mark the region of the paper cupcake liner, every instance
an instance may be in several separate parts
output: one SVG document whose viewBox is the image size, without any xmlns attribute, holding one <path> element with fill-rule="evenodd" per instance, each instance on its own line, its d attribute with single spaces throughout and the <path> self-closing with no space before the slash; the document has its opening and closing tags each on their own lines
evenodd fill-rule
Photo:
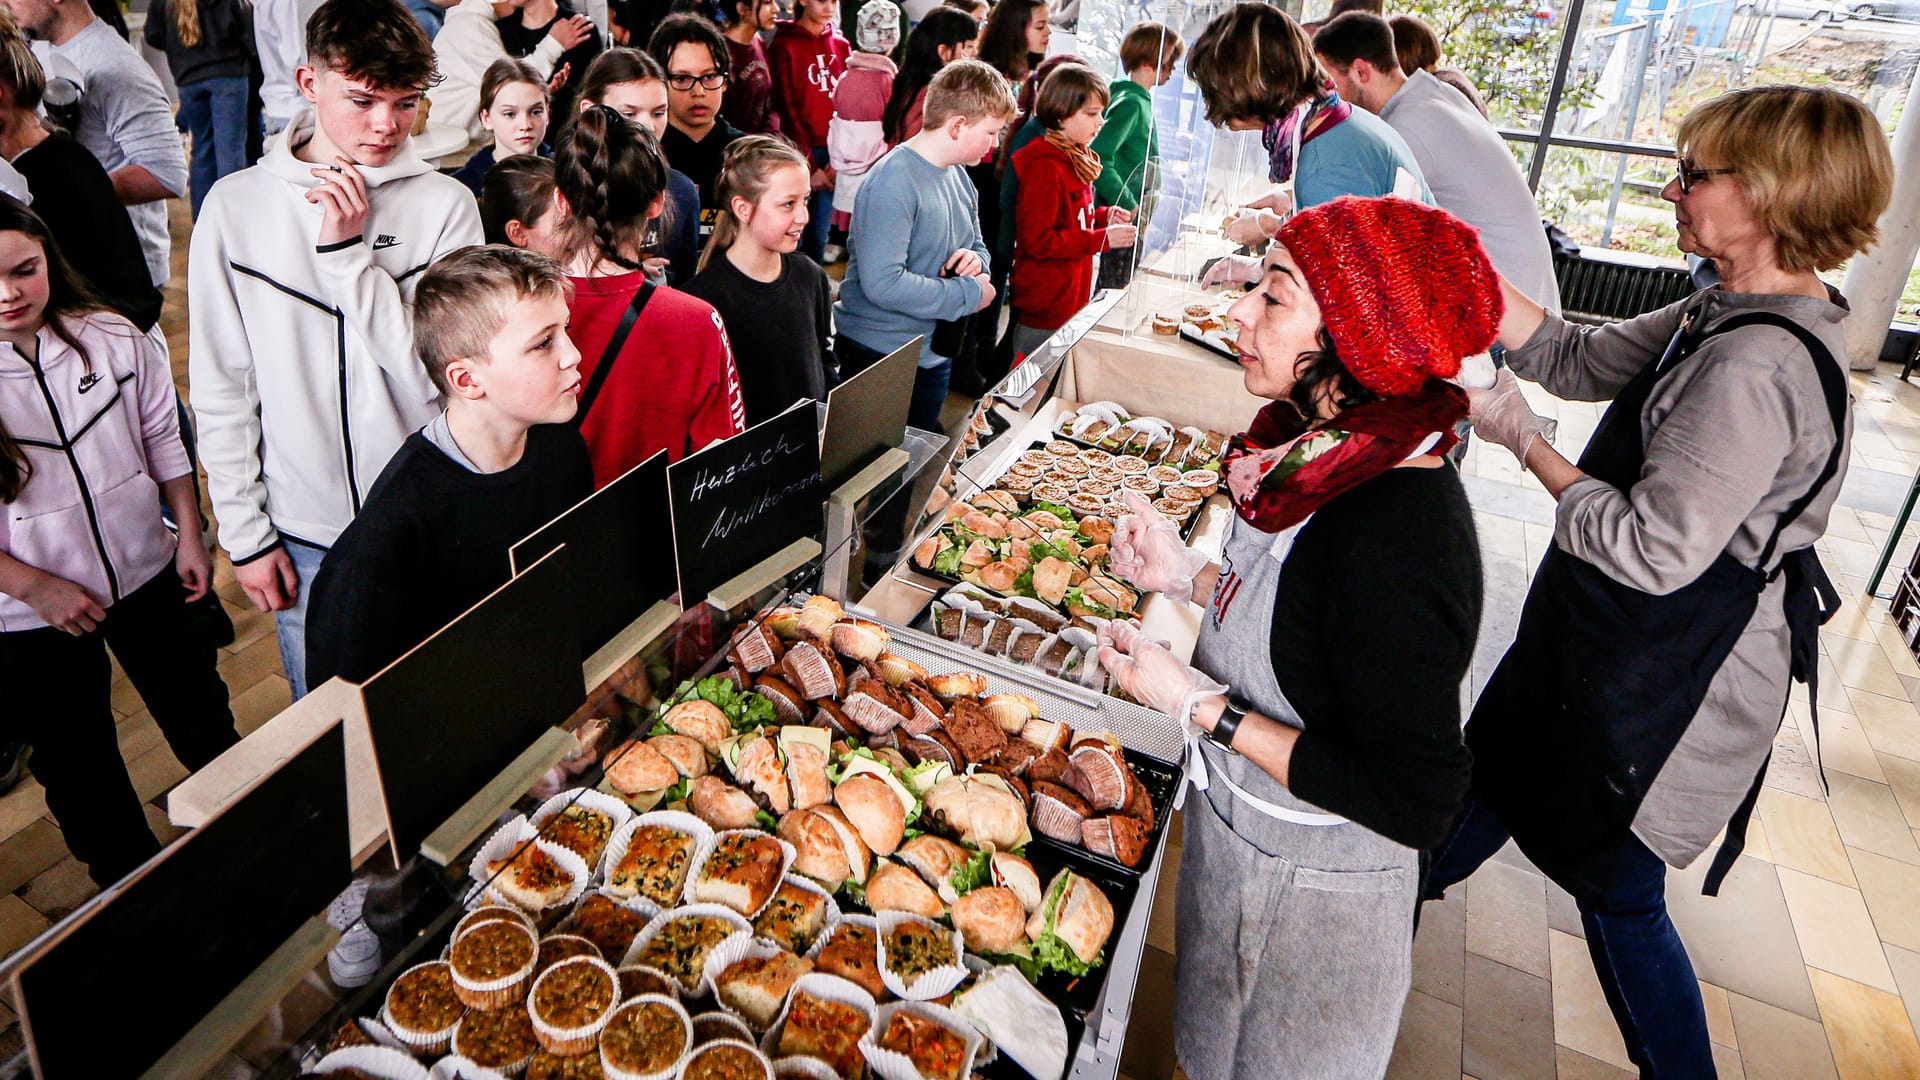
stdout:
<svg viewBox="0 0 1920 1080">
<path fill-rule="evenodd" d="M 688 1055 L 682 1062 L 676 1075 L 684 1077 L 697 1058 L 715 1047 L 729 1046 L 739 1048 L 749 1053 L 760 1068 L 759 1074 L 737 1074 L 728 1080 L 773 1080 L 773 1066 L 768 1056 L 748 1042 L 740 1040 L 722 1040 L 701 1047 Z"/>
<path fill-rule="evenodd" d="M 805 956 L 811 955 L 825 936 L 845 917 L 836 899 L 826 888 L 803 875 L 790 873 L 783 877 L 782 883 L 822 897 L 825 901 L 822 925 L 808 949 L 799 954 Z M 772 939 L 756 934 L 756 940 L 776 944 Z"/>
<path fill-rule="evenodd" d="M 487 870 L 493 861 L 511 857 L 529 841 L 552 859 L 574 879 L 568 891 L 554 904 L 540 911 L 547 912 L 572 905 L 585 891 L 591 879 L 591 870 L 577 854 L 547 840 L 539 839 L 537 829 L 525 817 L 516 817 L 495 831 L 481 847 L 470 865 L 470 877 L 485 887 L 488 898 L 517 908 L 521 907 L 498 890 L 495 876 Z M 502 873 L 512 872 L 504 867 Z"/>
<path fill-rule="evenodd" d="M 514 906 L 486 899 L 483 893 L 480 897 L 481 902 L 458 921 L 449 939 L 447 950 L 443 950 L 443 958 L 453 943 L 476 927 L 491 921 L 513 921 L 519 923 L 538 936 L 538 931 L 532 919 L 524 912 Z"/>
<path fill-rule="evenodd" d="M 548 799 L 530 816 L 530 822 L 537 830 L 551 818 L 572 805 L 576 805 L 606 814 L 612 819 L 613 829 L 609 835 L 609 848 L 612 836 L 634 815 L 633 809 L 623 800 L 584 787 L 575 787 L 559 793 Z M 602 856 L 590 869 L 597 872 L 606 852 L 603 847 Z"/>
<path fill-rule="evenodd" d="M 451 963 L 451 946 L 449 946 L 449 968 L 456 994 L 464 1004 L 471 1008 L 489 1011 L 513 1004 L 525 993 L 527 979 L 534 973 L 538 958 L 539 938 L 522 924 L 521 928 L 533 948 L 527 963 L 520 969 L 508 976 L 487 980 L 466 980 Z"/>
<path fill-rule="evenodd" d="M 678 981 L 655 966 L 633 964 L 617 966 L 617 973 L 623 976 L 622 993 L 626 993 L 624 977 L 629 971 L 645 972 L 650 973 L 663 981 L 669 989 L 665 991 L 653 991 L 624 998 L 622 1002 L 653 993 L 678 1000 L 680 991 Z"/>
<path fill-rule="evenodd" d="M 430 1074 L 427 1067 L 401 1051 L 386 1047 L 357 1046 L 334 1051 L 321 1058 L 312 1071 L 316 1073 L 324 1073 L 336 1069 L 355 1068 L 383 1080 L 429 1080 Z"/>
<path fill-rule="evenodd" d="M 440 1059 L 429 1071 L 430 1080 L 503 1080 L 524 1073 L 528 1063 L 522 1062 L 516 1070 L 506 1072 L 481 1066 L 466 1057 L 455 1054 Z"/>
<path fill-rule="evenodd" d="M 756 1036 L 741 1017 L 723 1009 L 715 1009 L 695 1015 L 692 1019 L 695 1029 L 695 1039 L 697 1044 L 704 1045 L 704 1041 L 716 1041 L 727 1038 L 736 1038 L 742 1041 L 752 1042 Z M 699 1033 L 699 1028 L 704 1025 L 725 1027 L 728 1033 L 722 1036 L 710 1037 L 703 1041 Z"/>
<path fill-rule="evenodd" d="M 489 1068 L 503 1076 L 524 1076 L 527 1067 L 534 1062 L 534 1055 L 530 1054 L 511 1065 L 494 1065 L 487 1067 L 476 1064 L 476 1068 Z M 468 1056 L 456 1054 L 448 1056 L 461 1061 L 473 1061 Z M 455 1033 L 455 1042 L 459 1042 L 459 1034 Z M 461 1018 L 461 1024 L 465 1024 L 466 1020 Z M 459 1024 L 455 1024 L 455 1028 L 459 1028 Z"/>
<path fill-rule="evenodd" d="M 775 1080 L 841 1080 L 837 1073 L 821 1059 L 801 1056 L 790 1056 L 774 1060 Z"/>
<path fill-rule="evenodd" d="M 679 1072 L 681 1066 L 694 1048 L 693 1031 L 691 1020 L 686 1010 L 677 1000 L 664 995 L 650 994 L 639 996 L 621 1004 L 609 1016 L 607 1025 L 611 1026 L 612 1016 L 636 1004 L 659 1004 L 668 1007 L 680 1018 L 685 1038 L 683 1050 L 679 1057 L 661 1070 L 646 1073 L 617 1066 L 610 1061 L 603 1045 L 598 1051 L 602 1070 L 608 1080 L 669 1080 Z"/>
<path fill-rule="evenodd" d="M 627 853 L 634 833 L 643 826 L 658 825 L 695 837 L 695 848 L 680 893 L 670 898 L 668 907 L 685 899 L 698 872 L 702 869 L 715 841 L 714 829 L 694 815 L 678 811 L 653 811 L 628 818 L 614 833 L 601 864 L 599 880 L 608 881 Z M 611 894 L 618 896 L 620 892 L 609 889 Z"/>
<path fill-rule="evenodd" d="M 623 897 L 601 885 L 588 890 L 571 906 L 555 928 L 556 934 L 585 937 L 577 930 L 577 919 L 581 908 L 594 896 L 604 896 L 618 906 L 638 914 L 642 921 L 642 928 L 664 909 L 641 896 Z"/>
<path fill-rule="evenodd" d="M 905 912 L 889 911 L 877 915 L 876 961 L 884 984 L 894 995 L 907 1000 L 924 1001 L 939 997 L 951 991 L 968 976 L 967 969 L 959 962 L 965 951 L 960 933 L 926 918 Z M 891 931 L 905 923 L 916 923 L 950 939 L 956 962 L 921 973 L 909 982 L 892 971 L 888 964 L 886 940 Z"/>
<path fill-rule="evenodd" d="M 387 1006 L 387 999 L 383 997 L 379 1018 L 394 1038 L 402 1044 L 407 1052 L 419 1056 L 431 1056 L 443 1053 L 447 1050 L 458 1020 L 437 1032 L 421 1032 L 406 1028 L 394 1020 Z M 414 971 L 437 965 L 445 965 L 445 961 L 430 961 L 408 969 L 395 979 L 396 984 Z M 391 995 L 393 986 L 389 986 L 387 997 Z"/>
<path fill-rule="evenodd" d="M 618 1005 L 620 988 L 616 969 L 605 961 L 594 957 L 572 957 L 548 969 L 537 978 L 528 995 L 528 1009 L 535 1035 L 541 1046 L 557 1056 L 572 1056 L 590 1051 Z M 538 1014 L 535 1004 L 539 986 L 558 972 L 581 965 L 590 965 L 602 971 L 610 982 L 612 996 L 608 1006 L 594 1021 L 574 1027 L 563 1027 L 546 1021 Z"/>
<path fill-rule="evenodd" d="M 860 913 L 844 914 L 834 925 L 847 924 L 860 925 L 878 934 L 878 923 L 874 916 Z M 832 936 L 832 927 L 827 927 L 817 938 L 813 945 L 804 956 L 810 960 L 817 959 Z"/>
<path fill-rule="evenodd" d="M 408 1048 L 381 1020 L 369 1017 L 358 1017 L 351 1021 L 377 1045 L 405 1052 Z"/>
<path fill-rule="evenodd" d="M 816 972 L 802 976 L 793 986 L 779 1016 L 760 1042 L 761 1049 L 769 1058 L 780 1055 L 780 1042 L 794 998 L 800 993 L 805 992 L 818 999 L 849 1005 L 862 1011 L 868 1017 L 870 1034 L 877 1006 L 873 996 L 857 985 L 840 977 Z"/>
<path fill-rule="evenodd" d="M 643 929 L 620 962 L 619 966 L 631 966 L 639 963 L 638 958 L 664 925 L 678 918 L 689 916 L 710 916 L 722 919 L 735 928 L 735 934 L 752 938 L 751 923 L 732 908 L 716 904 L 691 904 L 661 913 Z M 703 971 L 694 973 L 695 982 L 690 984 L 669 974 L 680 985 L 682 997 L 699 997 L 711 991 L 705 979 Z"/>
<path fill-rule="evenodd" d="M 750 958 L 763 959 L 780 955 L 788 951 L 774 944 L 750 937 L 746 938 L 735 937 L 728 940 L 708 954 L 702 981 L 712 988 L 714 1000 L 720 1011 L 738 1017 L 757 1033 L 765 1029 L 720 998 L 717 980 L 721 973 L 734 964 Z"/>
<path fill-rule="evenodd" d="M 750 920 L 757 917 L 778 887 L 778 882 L 784 880 L 797 856 L 797 849 L 789 842 L 757 829 L 735 829 L 718 832 L 714 836 L 713 847 L 709 849 L 707 858 L 701 860 L 701 866 L 689 876 L 689 884 L 686 894 L 690 900 L 697 896 L 699 887 L 712 854 L 723 840 L 733 835 L 744 835 L 752 837 L 773 839 L 780 847 L 783 857 L 775 887 L 760 904 L 750 911 L 739 912 Z"/>
<path fill-rule="evenodd" d="M 923 1075 L 906 1055 L 880 1046 L 879 1041 L 892 1017 L 902 1010 L 936 1023 L 966 1041 L 966 1047 L 959 1077 L 969 1077 L 985 1038 L 964 1017 L 948 1009 L 923 1001 L 903 1001 L 886 1004 L 877 1010 L 874 1023 L 867 1036 L 860 1041 L 860 1049 L 869 1066 L 881 1080 L 924 1080 Z"/>
</svg>

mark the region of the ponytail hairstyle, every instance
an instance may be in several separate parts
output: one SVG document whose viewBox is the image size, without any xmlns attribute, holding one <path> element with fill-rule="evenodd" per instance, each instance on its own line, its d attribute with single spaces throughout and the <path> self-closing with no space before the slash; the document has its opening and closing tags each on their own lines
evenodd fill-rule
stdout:
<svg viewBox="0 0 1920 1080">
<path fill-rule="evenodd" d="M 201 33 L 198 0 L 172 0 L 174 20 L 174 28 L 179 44 L 190 49 L 201 44 Z"/>
<path fill-rule="evenodd" d="M 550 160 L 533 155 L 513 155 L 497 162 L 485 173 L 479 204 L 486 243 L 512 245 L 507 225 L 518 220 L 525 228 L 534 228 L 551 209 L 555 185 L 554 163 Z"/>
<path fill-rule="evenodd" d="M 787 142 L 768 135 L 750 135 L 737 140 L 728 146 L 723 164 L 715 182 L 720 208 L 712 235 L 701 255 L 697 270 L 703 270 L 714 257 L 727 251 L 737 240 L 743 223 L 733 210 L 732 201 L 739 197 L 756 206 L 771 184 L 774 171 L 784 167 L 796 167 L 806 174 L 810 164 Z"/>
<path fill-rule="evenodd" d="M 914 102 L 945 64 L 938 51 L 941 46 L 953 49 L 979 36 L 979 22 L 966 13 L 954 8 L 942 6 L 930 10 L 908 35 L 903 59 L 882 117 L 884 137 L 890 145 L 903 141 L 906 118 Z"/>
<path fill-rule="evenodd" d="M 44 221 L 27 206 L 10 196 L 0 193 L 0 232 L 19 232 L 41 244 L 49 283 L 49 297 L 43 315 L 47 328 L 81 357 L 90 370 L 90 358 L 84 345 L 67 325 L 68 320 L 108 309 L 66 261 Z M 0 422 L 0 503 L 11 503 L 18 497 L 30 477 L 31 467 L 19 445 Z M 138 334 L 128 323 L 128 334 Z"/>
<path fill-rule="evenodd" d="M 632 47 L 612 47 L 604 50 L 590 63 L 579 87 L 577 101 L 603 102 L 606 90 L 610 87 L 632 82 L 658 81 L 665 84 L 665 71 L 653 57 L 640 49 Z"/>
<path fill-rule="evenodd" d="M 630 122 L 609 106 L 594 105 L 581 112 L 556 153 L 554 167 L 556 189 L 566 200 L 570 212 L 561 237 L 571 258 L 585 252 L 630 271 L 644 268 L 630 253 L 642 242 L 655 206 L 666 193 L 669 169 L 651 128 Z"/>
</svg>

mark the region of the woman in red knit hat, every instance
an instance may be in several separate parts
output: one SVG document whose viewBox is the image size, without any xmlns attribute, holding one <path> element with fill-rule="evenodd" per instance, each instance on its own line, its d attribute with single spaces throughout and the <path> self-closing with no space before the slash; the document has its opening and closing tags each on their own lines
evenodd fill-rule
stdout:
<svg viewBox="0 0 1920 1080">
<path fill-rule="evenodd" d="M 1441 842 L 1464 801 L 1471 764 L 1460 734 L 1459 688 L 1471 662 L 1483 595 L 1477 542 L 1462 482 L 1444 456 L 1468 407 L 1463 391 L 1444 381 L 1492 343 L 1502 310 L 1498 281 L 1472 229 L 1443 211 L 1400 199 L 1347 197 L 1298 213 L 1280 231 L 1251 292 L 1232 307 L 1247 390 L 1272 401 L 1228 448 L 1224 476 L 1237 512 L 1217 566 L 1181 543 L 1174 526 L 1141 501 L 1119 522 L 1111 545 L 1114 568 L 1139 587 L 1207 606 L 1191 667 L 1123 622 L 1105 628 L 1100 660 L 1135 698 L 1187 724 L 1194 797 L 1188 805 L 1177 901 L 1176 1054 L 1193 1080 L 1384 1075 L 1411 980 L 1411 943 L 1422 850 Z"/>
</svg>

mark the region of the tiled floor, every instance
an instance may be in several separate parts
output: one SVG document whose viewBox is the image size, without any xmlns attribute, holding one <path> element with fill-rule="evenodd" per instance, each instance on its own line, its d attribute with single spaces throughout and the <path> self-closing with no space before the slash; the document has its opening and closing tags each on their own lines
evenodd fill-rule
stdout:
<svg viewBox="0 0 1920 1080">
<path fill-rule="evenodd" d="M 1819 550 L 1848 602 L 1822 633 L 1820 750 L 1832 792 L 1823 792 L 1811 755 L 1810 720 L 1800 687 L 1778 738 L 1767 790 L 1742 857 L 1717 900 L 1697 895 L 1704 865 L 1671 873 L 1673 910 L 1700 977 L 1721 1076 L 1750 1079 L 1920 1077 L 1920 706 L 1920 669 L 1889 622 L 1884 602 L 1862 603 L 1865 582 L 1920 458 L 1920 392 L 1882 372 L 1854 377 L 1856 430 L 1848 486 Z M 1510 848 L 1442 903 L 1428 905 L 1414 946 L 1415 974 L 1390 1075 L 1411 1078 L 1616 1078 L 1633 1075 L 1595 980 L 1572 902 Z M 1477 691 L 1509 640 L 1528 576 L 1551 541 L 1551 502 L 1504 451 L 1474 448 L 1464 469 L 1476 509 L 1489 595 L 1472 685 Z M 12 952 L 94 891 L 48 816 L 39 785 L 30 781 L 0 799 L 0 954 Z M 1161 886 L 1124 1058 L 1126 1075 L 1141 1080 L 1179 1076 L 1172 1054 L 1173 892 L 1178 860 L 1177 830 Z M 241 729 L 249 732 L 288 702 L 269 617 L 250 609 L 223 563 L 216 582 L 238 634 L 219 660 Z M 183 774 L 130 685 L 118 679 L 113 697 L 123 753 L 159 835 L 173 835 L 158 805 Z M 183 289 L 187 227 L 183 205 L 175 204 L 175 270 L 165 320 L 177 375 L 184 383 L 186 345 Z M 1563 449 L 1578 447 L 1592 431 L 1599 409 L 1537 396 L 1536 407 L 1560 417 Z M 11 1012 L 0 1004 L 0 1061 L 19 1045 Z M 1905 565 L 1920 530 L 1911 530 L 1894 564 Z"/>
</svg>

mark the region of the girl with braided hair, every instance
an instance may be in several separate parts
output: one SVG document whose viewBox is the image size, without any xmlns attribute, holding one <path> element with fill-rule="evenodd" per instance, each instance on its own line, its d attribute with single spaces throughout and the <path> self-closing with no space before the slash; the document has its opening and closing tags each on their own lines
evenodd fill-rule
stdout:
<svg viewBox="0 0 1920 1080">
<path fill-rule="evenodd" d="M 648 225 L 664 208 L 668 169 L 652 128 L 630 122 L 613 108 L 595 105 L 581 112 L 555 154 L 555 211 L 563 216 L 555 241 L 573 284 L 569 334 L 581 353 L 584 388 L 574 422 L 587 442 L 599 488 L 663 449 L 672 461 L 744 429 L 744 406 L 723 323 L 710 304 L 653 281 L 649 276 Z"/>
</svg>

